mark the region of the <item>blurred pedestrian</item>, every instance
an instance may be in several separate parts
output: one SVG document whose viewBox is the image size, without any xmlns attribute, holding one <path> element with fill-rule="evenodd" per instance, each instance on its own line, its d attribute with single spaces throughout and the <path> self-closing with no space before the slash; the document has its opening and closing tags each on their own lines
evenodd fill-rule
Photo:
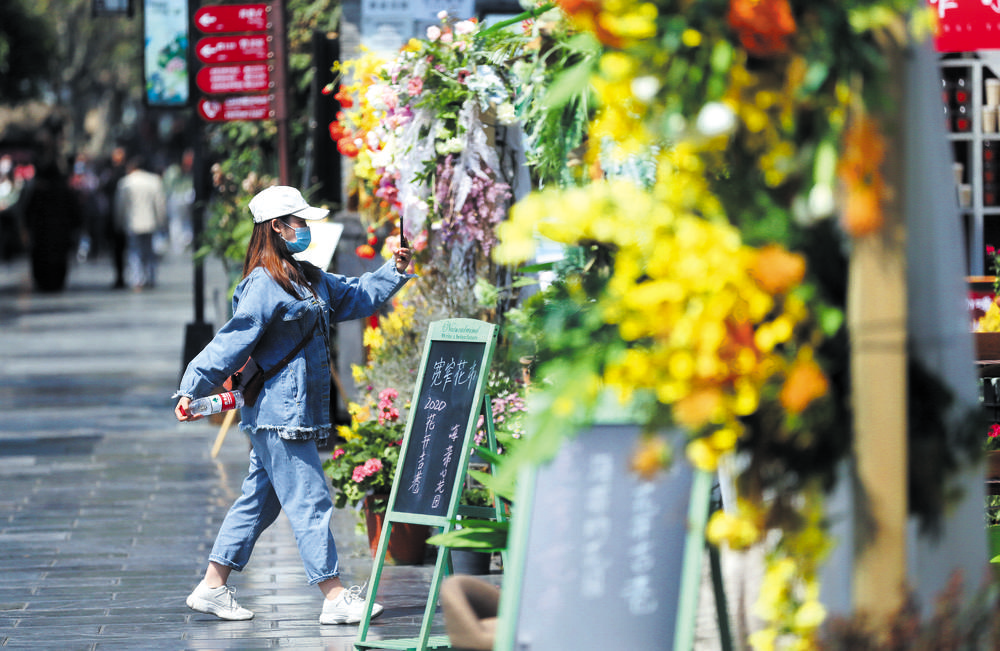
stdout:
<svg viewBox="0 0 1000 651">
<path fill-rule="evenodd" d="M 100 218 L 103 223 L 105 236 L 112 262 L 115 278 L 112 288 L 121 289 L 126 288 L 125 277 L 125 257 L 127 245 L 127 237 L 123 227 L 118 224 L 114 216 L 115 195 L 118 183 L 125 174 L 126 151 L 122 146 L 116 146 L 111 152 L 108 160 L 99 173 L 100 209 Z"/>
<path fill-rule="evenodd" d="M 40 162 L 35 175 L 26 188 L 27 197 L 24 212 L 25 226 L 28 234 L 32 273 L 35 287 L 42 292 L 55 292 L 63 290 L 66 283 L 70 253 L 74 247 L 81 222 L 81 210 L 76 194 L 69 185 L 68 179 L 53 157 Z"/>
<path fill-rule="evenodd" d="M 164 172 L 163 178 L 167 196 L 167 208 L 170 245 L 172 252 L 176 254 L 184 251 L 191 242 L 193 237 L 191 221 L 191 212 L 194 201 L 193 169 L 194 153 L 192 149 L 186 149 L 182 155 L 180 161 L 169 166 Z"/>
<path fill-rule="evenodd" d="M 114 204 L 114 217 L 117 224 L 127 235 L 128 253 L 133 275 L 133 288 L 138 289 L 155 287 L 157 256 L 154 247 L 154 237 L 166 227 L 166 195 L 161 177 L 146 169 L 143 157 L 135 156 L 127 163 L 125 176 L 118 182 Z"/>
<path fill-rule="evenodd" d="M 77 249 L 77 260 L 84 263 L 95 250 L 96 242 L 100 240 L 101 216 L 101 202 L 98 190 L 99 181 L 87 155 L 79 152 L 74 158 L 72 165 L 72 173 L 69 179 L 70 185 L 76 193 L 81 210 L 81 217 L 82 221 Z"/>
<path fill-rule="evenodd" d="M 402 247 L 382 268 L 353 279 L 331 274 L 292 256 L 308 247 L 310 236 L 307 220 L 323 219 L 329 211 L 310 206 L 295 188 L 275 185 L 258 193 L 249 203 L 254 225 L 243 268 L 243 277 L 233 296 L 233 317 L 189 364 L 181 380 L 175 414 L 180 422 L 199 418 L 188 413 L 192 397 L 208 395 L 252 356 L 262 369 L 275 370 L 281 361 L 287 362 L 265 383 L 254 404 L 241 408 L 241 427 L 251 438 L 250 467 L 241 493 L 223 521 L 211 553 L 204 578 L 187 599 L 189 608 L 230 620 L 251 619 L 254 613 L 240 606 L 227 582 L 232 570 L 243 570 L 259 536 L 284 510 L 292 526 L 310 585 L 318 585 L 324 596 L 320 624 L 358 624 L 366 606 L 359 587 L 346 589 L 339 577 L 338 555 L 329 524 L 334 507 L 316 443 L 328 439 L 333 429 L 330 411 L 330 323 L 370 316 L 412 277 L 406 273 L 411 253 Z M 382 613 L 381 605 L 372 604 L 372 617 Z"/>
</svg>

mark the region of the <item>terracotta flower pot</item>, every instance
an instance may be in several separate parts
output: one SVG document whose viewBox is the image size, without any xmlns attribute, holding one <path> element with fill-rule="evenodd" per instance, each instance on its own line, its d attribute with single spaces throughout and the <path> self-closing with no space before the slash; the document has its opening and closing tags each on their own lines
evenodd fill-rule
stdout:
<svg viewBox="0 0 1000 651">
<path fill-rule="evenodd" d="M 426 541 L 430 534 L 430 526 L 424 525 L 394 522 L 389 540 L 386 555 L 386 562 L 398 565 L 421 565 L 424 561 L 426 550 Z M 385 515 L 384 511 L 376 513 L 372 506 L 373 501 L 387 502 L 387 496 L 370 496 L 365 499 L 364 509 L 368 539 L 372 557 L 376 556 Z"/>
</svg>

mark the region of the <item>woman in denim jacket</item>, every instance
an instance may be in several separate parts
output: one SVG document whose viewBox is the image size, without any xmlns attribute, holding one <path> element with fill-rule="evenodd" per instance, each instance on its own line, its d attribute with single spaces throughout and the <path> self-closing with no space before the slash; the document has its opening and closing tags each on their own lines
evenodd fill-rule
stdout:
<svg viewBox="0 0 1000 651">
<path fill-rule="evenodd" d="M 240 606 L 227 582 L 230 571 L 244 569 L 260 534 L 275 520 L 283 507 L 289 517 L 310 584 L 318 584 L 325 597 L 320 624 L 358 623 L 365 607 L 359 588 L 345 589 L 339 577 L 338 557 L 330 526 L 333 505 L 316 442 L 331 435 L 329 323 L 370 316 L 413 276 L 406 273 L 411 251 L 402 247 L 382 268 L 354 279 L 327 273 L 310 264 L 294 260 L 293 254 L 305 250 L 310 240 L 307 220 L 324 218 L 329 211 L 309 206 L 296 189 L 279 185 L 259 192 L 249 204 L 255 225 L 244 262 L 243 277 L 233 296 L 233 316 L 188 366 L 181 381 L 175 413 L 180 422 L 198 419 L 186 411 L 192 398 L 208 395 L 252 356 L 262 369 L 270 369 L 287 355 L 306 337 L 307 343 L 284 368 L 266 382 L 255 404 L 241 409 L 241 427 L 251 440 L 250 467 L 239 497 L 228 512 L 215 541 L 204 578 L 187 599 L 189 608 L 230 620 L 251 619 L 254 613 Z M 373 604 L 372 618 L 383 611 L 379 604 Z"/>
</svg>

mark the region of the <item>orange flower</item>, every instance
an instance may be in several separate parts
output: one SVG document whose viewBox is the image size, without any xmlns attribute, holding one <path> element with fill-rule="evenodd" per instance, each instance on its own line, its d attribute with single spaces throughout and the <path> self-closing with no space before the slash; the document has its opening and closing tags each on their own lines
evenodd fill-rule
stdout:
<svg viewBox="0 0 1000 651">
<path fill-rule="evenodd" d="M 376 253 L 373 247 L 367 244 L 363 244 L 356 248 L 356 254 L 360 257 L 364 259 L 373 259 Z"/>
<path fill-rule="evenodd" d="M 671 457 L 669 444 L 661 437 L 648 436 L 643 438 L 632 456 L 631 463 L 631 468 L 640 478 L 648 480 L 653 479 L 658 472 L 666 468 L 670 463 Z"/>
<path fill-rule="evenodd" d="M 801 413 L 812 401 L 823 396 L 827 393 L 829 386 L 828 380 L 820 367 L 809 353 L 802 355 L 794 362 L 787 375 L 786 380 L 780 392 L 779 398 L 782 405 L 786 410 L 794 414 Z"/>
<path fill-rule="evenodd" d="M 602 25 L 602 0 L 557 0 L 556 4 L 560 6 L 567 15 L 582 29 L 593 32 L 602 43 L 612 48 L 620 48 L 623 43 L 622 39 Z"/>
<path fill-rule="evenodd" d="M 844 229 L 852 236 L 859 237 L 876 232 L 881 228 L 884 221 L 882 202 L 888 195 L 887 186 L 881 171 L 881 166 L 886 156 L 887 144 L 876 121 L 865 114 L 853 120 L 844 135 L 842 152 L 837 171 L 846 193 L 845 203 L 842 216 Z"/>
<path fill-rule="evenodd" d="M 884 215 L 879 194 L 875 187 L 868 186 L 858 186 L 848 190 L 843 211 L 842 223 L 845 231 L 853 237 L 862 237 L 879 231 L 884 223 Z"/>
<path fill-rule="evenodd" d="M 750 54 L 760 57 L 769 57 L 784 53 L 788 48 L 787 38 L 796 31 L 796 24 L 788 0 L 731 0 L 728 18 L 729 24 L 737 33 L 743 46 Z"/>
<path fill-rule="evenodd" d="M 805 274 L 806 264 L 804 257 L 798 254 L 792 253 L 777 244 L 771 244 L 758 249 L 755 259 L 749 269 L 749 273 L 760 286 L 768 293 L 774 295 L 786 293 L 801 282 Z"/>
<path fill-rule="evenodd" d="M 678 423 L 696 429 L 712 421 L 719 415 L 723 400 L 722 392 L 716 387 L 707 387 L 693 390 L 690 394 L 679 399 L 673 406 L 673 414 Z"/>
</svg>

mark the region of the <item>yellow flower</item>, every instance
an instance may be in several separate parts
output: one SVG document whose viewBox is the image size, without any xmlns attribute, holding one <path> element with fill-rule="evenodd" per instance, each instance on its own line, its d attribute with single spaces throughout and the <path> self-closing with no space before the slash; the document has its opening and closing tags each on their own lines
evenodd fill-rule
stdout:
<svg viewBox="0 0 1000 651">
<path fill-rule="evenodd" d="M 698 438 L 688 443 L 686 450 L 686 455 L 690 463 L 697 469 L 707 472 L 713 472 L 717 469 L 719 454 L 704 438 Z"/>
<path fill-rule="evenodd" d="M 807 634 L 816 631 L 826 618 L 826 609 L 818 600 L 811 600 L 806 602 L 796 610 L 793 623 L 793 629 L 796 633 L 803 634 Z"/>
</svg>

